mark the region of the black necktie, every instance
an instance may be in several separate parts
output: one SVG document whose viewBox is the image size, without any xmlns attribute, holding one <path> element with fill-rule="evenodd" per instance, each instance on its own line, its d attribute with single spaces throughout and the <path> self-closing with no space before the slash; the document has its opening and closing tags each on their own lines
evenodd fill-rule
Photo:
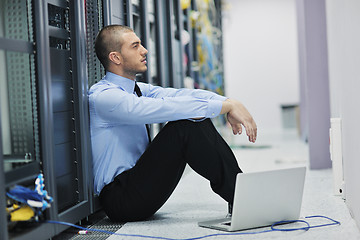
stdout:
<svg viewBox="0 0 360 240">
<path fill-rule="evenodd" d="M 135 81 L 135 86 L 134 90 L 138 97 L 141 97 L 142 95 L 142 94 L 139 87 L 138 86 L 136 82 Z M 147 132 L 149 143 L 151 142 L 150 131 L 149 125 L 147 124 L 145 124 Z"/>
</svg>

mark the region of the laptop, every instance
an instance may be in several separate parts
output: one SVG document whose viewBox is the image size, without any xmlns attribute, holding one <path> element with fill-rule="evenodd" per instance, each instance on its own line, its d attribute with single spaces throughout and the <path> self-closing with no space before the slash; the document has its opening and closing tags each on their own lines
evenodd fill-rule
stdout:
<svg viewBox="0 0 360 240">
<path fill-rule="evenodd" d="M 232 214 L 232 217 L 200 222 L 197 224 L 200 226 L 229 232 L 268 226 L 280 221 L 294 220 L 298 220 L 300 215 L 304 184 L 305 179 L 306 167 L 291 168 L 259 172 L 241 173 L 237 175 L 235 191 Z"/>
</svg>

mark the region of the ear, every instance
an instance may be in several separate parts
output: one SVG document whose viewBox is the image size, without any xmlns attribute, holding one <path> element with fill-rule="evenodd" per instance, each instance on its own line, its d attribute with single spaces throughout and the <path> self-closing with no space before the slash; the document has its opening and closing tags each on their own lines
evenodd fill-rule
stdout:
<svg viewBox="0 0 360 240">
<path fill-rule="evenodd" d="M 110 52 L 108 56 L 109 60 L 114 63 L 114 64 L 119 65 L 122 63 L 122 57 L 120 53 L 118 52 Z"/>
</svg>

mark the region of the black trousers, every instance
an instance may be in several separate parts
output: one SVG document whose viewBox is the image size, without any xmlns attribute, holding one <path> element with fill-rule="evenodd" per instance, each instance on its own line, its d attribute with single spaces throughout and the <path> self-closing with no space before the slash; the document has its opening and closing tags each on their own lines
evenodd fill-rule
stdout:
<svg viewBox="0 0 360 240">
<path fill-rule="evenodd" d="M 112 221 L 134 221 L 143 220 L 151 216 L 163 205 L 173 192 L 179 181 L 183 173 L 186 163 L 196 172 L 205 178 L 209 180 L 212 190 L 228 202 L 232 204 L 236 178 L 237 174 L 241 172 L 234 155 L 231 149 L 217 131 L 210 119 L 199 122 L 195 122 L 184 120 L 170 122 L 162 129 L 151 143 L 133 168 L 117 176 L 114 181 L 104 187 L 99 196 L 100 202 L 105 212 Z"/>
</svg>

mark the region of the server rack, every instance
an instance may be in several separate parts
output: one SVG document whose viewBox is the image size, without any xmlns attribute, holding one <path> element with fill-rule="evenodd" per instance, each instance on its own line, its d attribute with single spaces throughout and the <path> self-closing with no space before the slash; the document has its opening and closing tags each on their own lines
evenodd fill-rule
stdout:
<svg viewBox="0 0 360 240">
<path fill-rule="evenodd" d="M 1 202 L 0 230 L 2 239 L 8 239 L 10 235 L 7 230 L 8 223 L 5 211 L 6 204 L 5 199 L 6 188 L 14 184 L 25 183 L 35 177 L 41 168 L 42 160 L 40 156 L 39 145 L 39 120 L 36 84 L 37 84 L 35 73 L 36 49 L 34 45 L 34 7 L 31 1 L 1 1 L 1 8 L 2 20 L 0 41 L 0 45 L 2 65 L 2 79 L 1 77 L 2 90 L 7 89 L 4 95 L 2 91 L 1 106 L 2 113 L 0 121 L 2 121 L 1 128 L 1 132 L 8 131 L 8 134 L 2 135 L 1 140 L 0 154 L 1 162 L 0 172 L 1 182 L 0 186 Z M 53 228 L 49 228 L 44 225 L 36 228 L 37 234 L 43 238 L 50 236 L 54 233 Z M 34 231 L 28 231 L 21 236 L 33 236 Z"/>
<path fill-rule="evenodd" d="M 43 144 L 42 148 L 47 157 L 44 167 L 44 175 L 48 182 L 48 187 L 52 189 L 51 194 L 56 200 L 50 210 L 50 219 L 73 222 L 86 216 L 90 213 L 89 199 L 90 185 L 89 172 L 90 164 L 87 160 L 90 154 L 87 150 L 88 131 L 87 110 L 87 84 L 82 80 L 87 78 L 85 42 L 84 16 L 83 9 L 85 9 L 82 1 L 71 1 L 49 0 L 50 1 L 34 2 L 44 15 L 37 17 L 37 24 L 44 31 L 37 31 L 39 44 L 38 55 L 39 61 L 42 68 L 38 70 L 39 76 L 39 82 L 44 84 L 43 99 L 39 101 L 44 103 L 43 112 L 48 120 L 46 128 L 42 125 L 42 129 L 52 129 L 42 133 Z M 57 233 L 65 227 L 55 226 Z"/>
<path fill-rule="evenodd" d="M 5 179 L 1 192 L 5 197 L 5 190 L 15 184 L 31 185 L 30 181 L 40 172 L 44 173 L 46 189 L 55 200 L 50 208 L 45 214 L 47 219 L 71 222 L 75 222 L 91 214 L 90 201 L 92 180 L 89 174 L 92 165 L 88 161 L 91 154 L 88 149 L 88 141 L 87 96 L 87 83 L 86 52 L 84 48 L 86 40 L 84 17 L 84 1 L 48 0 L 41 1 L 19 0 L 17 1 L 5 1 L 4 5 L 11 8 L 10 13 L 15 9 L 20 9 L 22 13 L 26 13 L 29 22 L 26 31 L 35 32 L 28 40 L 18 39 L 13 40 L 9 34 L 1 38 L 1 49 L 12 52 L 7 52 L 8 80 L 10 87 L 15 88 L 14 92 L 28 92 L 18 87 L 31 89 L 30 96 L 21 96 L 20 107 L 15 106 L 11 111 L 17 111 L 11 122 L 15 129 L 20 114 L 27 115 L 31 122 L 26 125 L 24 131 L 13 131 L 11 140 L 13 157 L 22 149 L 26 149 L 26 161 L 22 160 L 22 166 L 4 173 L 4 165 L 2 165 L 1 177 Z M 5 234 L 3 239 L 48 239 L 66 228 L 62 226 L 47 224 L 34 225 L 20 233 L 7 233 L 7 226 L 6 213 L 1 218 L 1 232 Z M 14 61 L 18 61 L 17 52 L 23 52 L 30 55 L 30 71 L 31 81 L 25 81 L 24 70 L 9 69 L 9 66 L 19 67 Z M 3 164 L 4 153 L 2 149 L 1 159 Z M 23 112 L 31 107 L 31 113 Z M 2 201 L 2 211 L 6 203 Z M 10 27 L 14 27 L 14 23 L 9 23 Z M 24 134 L 20 138 L 15 134 Z M 9 28 L 9 33 L 16 32 Z M 4 20 L 12 18 L 5 16 Z M 14 162 L 19 159 L 9 159 Z M 18 93 L 14 98 L 19 99 Z M 20 84 L 13 83 L 20 80 Z M 27 144 L 29 138 L 33 140 Z M 13 92 L 9 87 L 9 93 Z"/>
<path fill-rule="evenodd" d="M 169 45 L 168 48 L 168 53 L 170 76 L 170 82 L 171 80 L 170 87 L 181 88 L 183 87 L 184 72 L 183 69 L 183 48 L 181 42 L 182 38 L 181 34 L 183 29 L 183 17 L 180 8 L 180 1 L 173 0 L 169 1 L 166 1 L 167 25 L 167 41 Z"/>
</svg>

